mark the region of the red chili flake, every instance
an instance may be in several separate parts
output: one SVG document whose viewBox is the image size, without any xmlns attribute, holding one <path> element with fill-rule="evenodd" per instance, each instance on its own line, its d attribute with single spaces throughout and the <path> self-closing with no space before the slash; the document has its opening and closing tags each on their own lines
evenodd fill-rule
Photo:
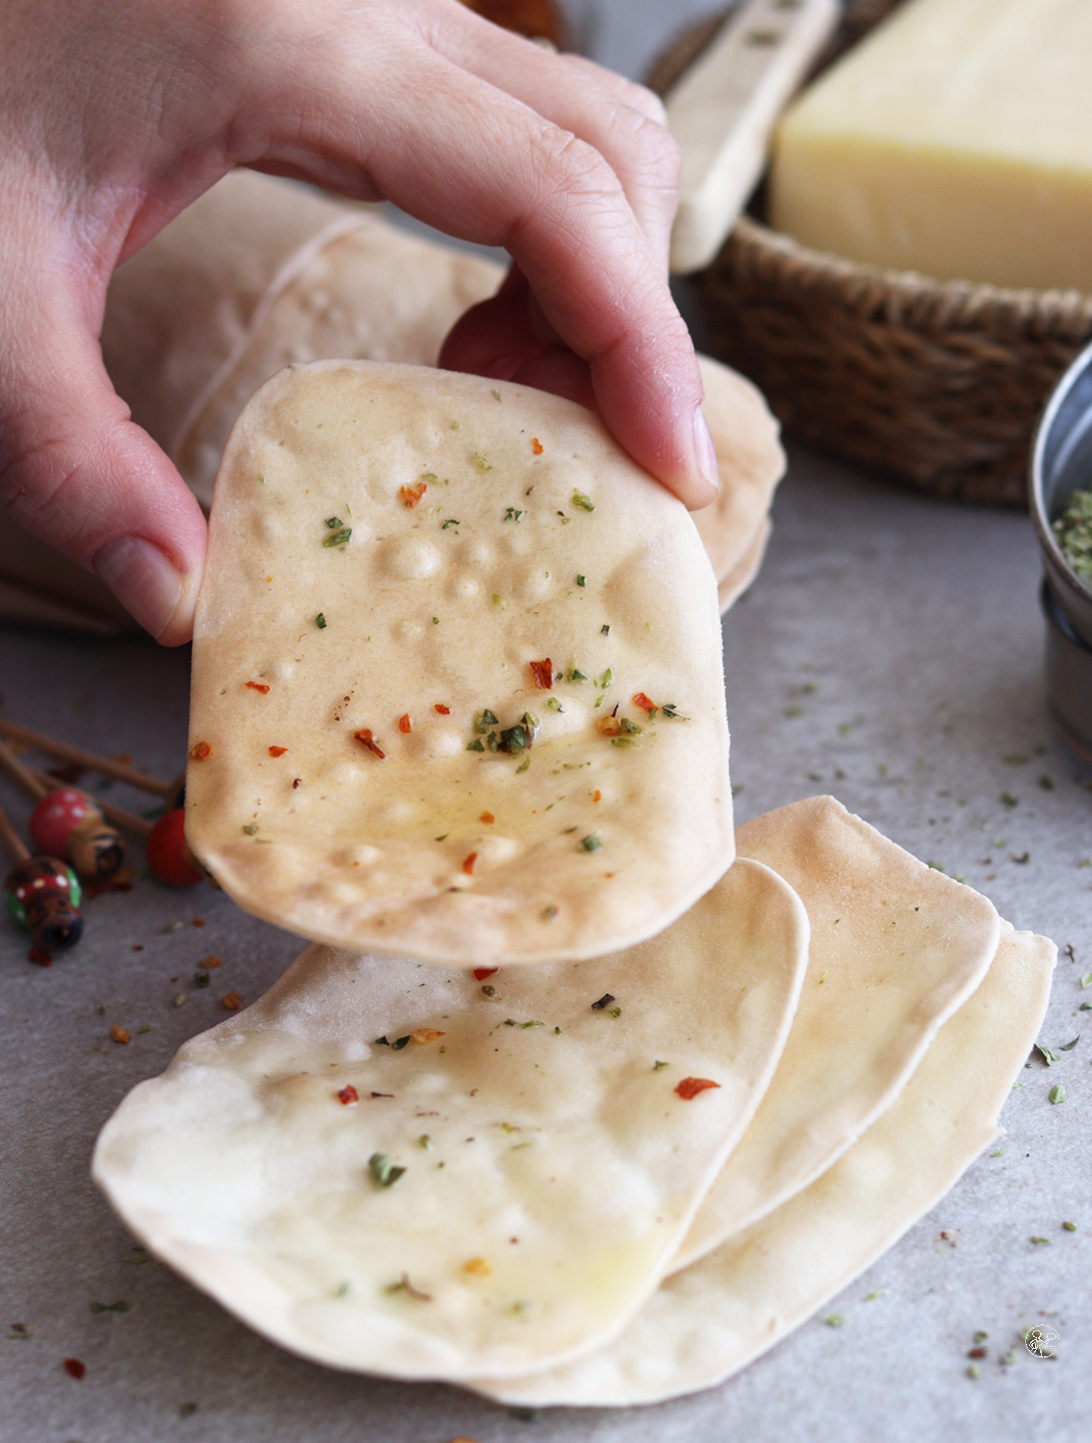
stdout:
<svg viewBox="0 0 1092 1443">
<path fill-rule="evenodd" d="M 210 954 L 199 960 L 198 966 L 206 970 L 210 970 L 218 968 L 222 965 L 222 960 L 217 954 Z"/>
<path fill-rule="evenodd" d="M 719 1083 L 708 1079 L 692 1077 L 687 1077 L 680 1081 L 674 1090 L 683 1100 L 690 1100 L 704 1090 L 721 1087 Z"/>
<path fill-rule="evenodd" d="M 205 923 L 204 919 L 200 917 L 191 919 L 191 926 L 199 928 L 204 927 Z"/>
<path fill-rule="evenodd" d="M 191 748 L 189 755 L 192 760 L 199 761 L 205 761 L 212 753 L 212 748 L 206 741 L 200 741 Z"/>
<path fill-rule="evenodd" d="M 221 998 L 221 1004 L 224 1009 L 230 1011 L 234 1011 L 239 1010 L 242 1004 L 242 998 L 239 993 L 235 991 L 231 991 Z M 717 1085 L 715 1084 L 706 1084 L 709 1085 Z"/>
<path fill-rule="evenodd" d="M 434 705 L 434 708 L 436 712 L 441 715 L 450 715 L 450 709 L 447 705 L 440 703 Z"/>
<path fill-rule="evenodd" d="M 268 753 L 271 757 L 277 758 L 285 754 L 288 749 L 282 746 L 269 746 Z"/>
<path fill-rule="evenodd" d="M 403 715 L 399 718 L 398 727 L 399 731 L 404 734 L 410 734 L 412 730 L 412 726 L 411 719 L 408 713 Z"/>
<path fill-rule="evenodd" d="M 602 798 L 601 790 L 596 789 L 593 794 L 592 800 L 596 803 L 600 802 Z"/>
<path fill-rule="evenodd" d="M 143 944 L 134 944 L 131 949 L 134 952 L 141 952 L 145 949 Z"/>
<path fill-rule="evenodd" d="M 269 685 L 248 680 L 245 684 L 245 687 L 264 695 L 270 691 Z"/>
<path fill-rule="evenodd" d="M 337 1099 L 344 1105 L 356 1104 L 359 1100 L 359 1095 L 357 1090 L 354 1085 L 349 1084 L 337 1092 Z"/>
<path fill-rule="evenodd" d="M 418 505 L 427 491 L 427 485 L 423 480 L 412 486 L 404 485 L 399 489 L 399 495 L 406 507 L 412 509 Z"/>
<path fill-rule="evenodd" d="M 124 1045 L 130 1042 L 130 1034 L 126 1029 L 116 1023 L 109 1028 L 109 1038 L 115 1043 Z"/>
<path fill-rule="evenodd" d="M 487 824 L 493 824 L 495 821 L 495 817 L 490 811 L 483 811 L 480 817 L 480 821 Z"/>
<path fill-rule="evenodd" d="M 385 754 L 376 743 L 371 729 L 365 728 L 354 732 L 354 738 L 379 759 L 385 759 Z"/>
<path fill-rule="evenodd" d="M 50 953 L 41 947 L 36 946 L 32 946 L 27 953 L 28 960 L 36 965 L 43 967 L 49 967 L 53 965 L 53 959 Z"/>
<path fill-rule="evenodd" d="M 297 777 L 293 779 L 292 785 L 292 789 L 298 789 L 301 784 L 301 778 Z"/>
<path fill-rule="evenodd" d="M 63 1361 L 63 1366 L 66 1373 L 71 1377 L 77 1380 L 81 1379 L 85 1376 L 86 1370 L 86 1365 L 81 1361 L 75 1358 L 65 1358 Z"/>
<path fill-rule="evenodd" d="M 639 692 L 632 697 L 632 702 L 647 713 L 650 718 L 658 712 L 660 708 L 648 698 L 644 692 Z"/>
<path fill-rule="evenodd" d="M 551 690 L 553 685 L 552 661 L 548 658 L 541 661 L 533 661 L 529 663 L 536 689 Z"/>
<path fill-rule="evenodd" d="M 478 856 L 478 852 L 471 852 L 464 860 L 462 864 L 462 869 L 468 876 L 473 873 L 475 863 Z"/>
<path fill-rule="evenodd" d="M 500 969 L 496 968 L 477 968 L 473 970 L 473 977 L 478 981 L 482 981 L 495 974 Z"/>
<path fill-rule="evenodd" d="M 531 444 L 533 453 L 535 456 L 543 454 L 543 447 L 538 438 L 532 438 Z"/>
</svg>

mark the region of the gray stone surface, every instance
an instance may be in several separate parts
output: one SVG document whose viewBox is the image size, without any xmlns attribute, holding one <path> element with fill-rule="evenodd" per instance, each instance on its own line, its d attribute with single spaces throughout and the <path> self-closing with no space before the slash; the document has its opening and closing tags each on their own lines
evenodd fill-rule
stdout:
<svg viewBox="0 0 1092 1443">
<path fill-rule="evenodd" d="M 1037 549 L 1025 517 L 959 508 L 916 497 L 798 452 L 776 505 L 774 538 L 762 577 L 724 625 L 739 818 L 827 790 L 912 851 L 987 892 L 1013 924 L 1053 935 L 1062 949 L 1044 1041 L 1082 1040 L 1050 1071 L 1034 1060 L 1005 1108 L 1003 1155 L 980 1158 L 944 1202 L 826 1310 L 846 1317 L 837 1330 L 815 1319 L 723 1388 L 653 1409 L 547 1412 L 531 1423 L 445 1386 L 408 1386 L 337 1374 L 298 1360 L 265 1342 L 157 1264 L 133 1262 L 131 1243 L 87 1178 L 95 1133 L 132 1084 L 163 1069 L 181 1042 L 224 1016 L 218 1000 L 229 989 L 255 999 L 300 949 L 299 941 L 248 917 L 212 890 L 174 892 L 142 880 L 131 893 L 93 900 L 85 942 L 47 971 L 27 964 L 25 939 L 2 927 L 0 941 L 0 1443 L 157 1443 L 178 1438 L 211 1443 L 448 1443 L 448 1439 L 674 1443 L 690 1440 L 963 1440 L 967 1443 L 1075 1443 L 1092 1435 L 1092 1161 L 1092 1013 L 1080 1013 L 1080 976 L 1092 961 L 1092 807 L 1089 774 L 1054 742 L 1043 702 Z M 6 714 L 107 752 L 126 752 L 163 777 L 181 770 L 186 732 L 187 657 L 132 641 L 92 641 L 0 630 L 0 689 Z M 701 5 L 602 0 L 595 35 L 598 56 L 637 74 L 666 35 Z M 1019 1345 L 1020 1329 L 1047 1321 L 1061 1334 L 1057 1360 L 1037 1361 Z M 197 962 L 211 952 L 224 959 L 207 990 L 192 985 Z M 965 1375 L 975 1330 L 990 1334 L 979 1378 Z M 114 1021 L 134 1034 L 125 1048 L 106 1038 Z M 65 1356 L 88 1365 L 78 1383 L 62 1371 Z M 90 1304 L 125 1300 L 130 1311 L 92 1313 Z M 1046 1093 L 1062 1079 L 1069 1101 L 1051 1107 Z M 25 1342 L 6 1337 L 16 1321 L 35 1330 Z M 21 819 L 26 811 L 5 783 L 2 796 Z M 147 804 L 118 786 L 117 801 Z"/>
</svg>

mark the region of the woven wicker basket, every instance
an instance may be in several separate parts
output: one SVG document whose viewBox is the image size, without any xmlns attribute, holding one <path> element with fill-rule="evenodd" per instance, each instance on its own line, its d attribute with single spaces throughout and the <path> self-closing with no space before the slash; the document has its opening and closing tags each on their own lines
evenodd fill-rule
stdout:
<svg viewBox="0 0 1092 1443">
<path fill-rule="evenodd" d="M 761 224 L 761 194 L 707 269 L 683 281 L 685 306 L 697 317 L 700 345 L 754 379 L 789 432 L 820 450 L 859 463 L 937 495 L 965 501 L 1026 506 L 1028 456 L 1035 423 L 1054 384 L 1080 349 L 1092 339 L 1092 296 L 1073 291 L 1016 290 L 963 282 L 940 282 L 920 275 L 867 266 L 807 248 Z M 724 18 L 719 14 L 683 33 L 654 65 L 647 82 L 663 95 L 716 33 Z M 898 0 L 850 0 L 841 30 L 821 63 L 825 66 L 889 11 Z"/>
</svg>

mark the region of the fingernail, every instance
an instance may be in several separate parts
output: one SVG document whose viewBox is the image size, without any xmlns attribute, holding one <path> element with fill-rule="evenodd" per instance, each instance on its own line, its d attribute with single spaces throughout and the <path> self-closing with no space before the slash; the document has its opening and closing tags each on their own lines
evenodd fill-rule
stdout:
<svg viewBox="0 0 1092 1443">
<path fill-rule="evenodd" d="M 165 631 L 182 594 L 184 581 L 174 564 L 156 545 L 140 537 L 122 537 L 104 546 L 93 559 L 93 570 L 143 628 L 157 638 Z"/>
<path fill-rule="evenodd" d="M 699 469 L 714 491 L 718 493 L 720 486 L 719 470 L 716 450 L 708 425 L 700 406 L 694 415 L 694 450 Z"/>
</svg>

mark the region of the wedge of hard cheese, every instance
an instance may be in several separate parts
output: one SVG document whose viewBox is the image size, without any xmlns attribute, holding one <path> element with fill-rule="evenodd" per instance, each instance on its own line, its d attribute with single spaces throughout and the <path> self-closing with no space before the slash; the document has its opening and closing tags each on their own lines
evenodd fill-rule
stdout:
<svg viewBox="0 0 1092 1443">
<path fill-rule="evenodd" d="M 803 95 L 787 114 L 778 132 L 771 180 L 770 217 L 775 227 L 812 246 L 872 264 L 1008 286 L 1092 288 L 1092 4 L 1087 0 L 910 0 Z"/>
</svg>

